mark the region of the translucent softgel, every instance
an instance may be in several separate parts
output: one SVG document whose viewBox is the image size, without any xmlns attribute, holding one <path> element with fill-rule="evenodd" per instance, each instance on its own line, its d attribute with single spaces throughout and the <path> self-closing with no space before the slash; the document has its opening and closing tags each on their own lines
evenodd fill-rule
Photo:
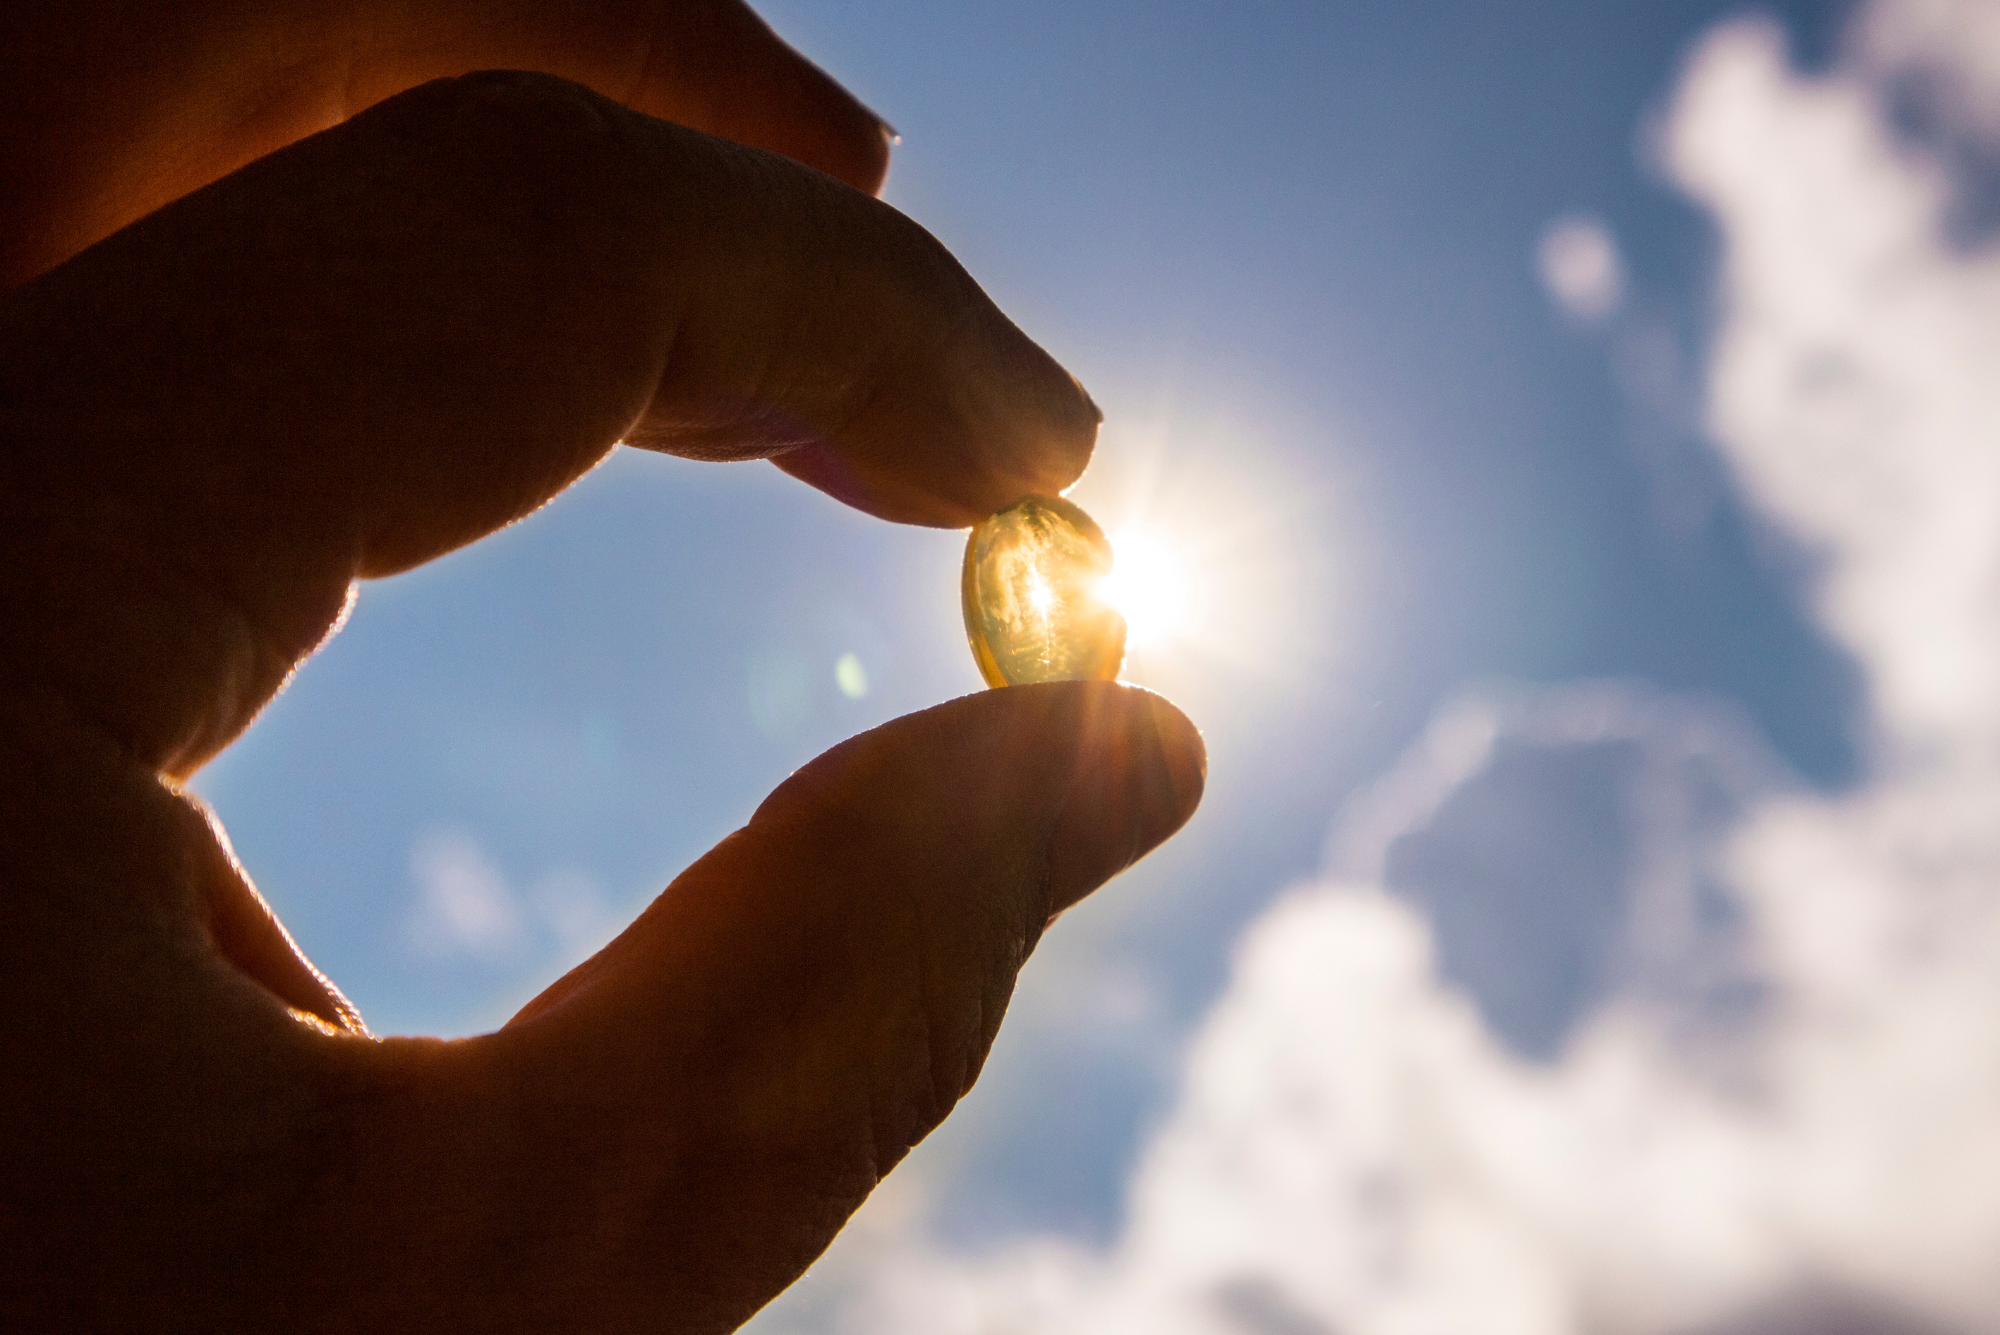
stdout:
<svg viewBox="0 0 2000 1335">
<path fill-rule="evenodd" d="M 1112 569 L 1112 550 L 1100 529 L 1080 508 L 1060 498 L 1032 496 L 974 527 L 967 547 L 962 580 L 963 609 L 969 640 L 983 678 L 994 687 L 1060 680 L 1115 679 L 1125 656 L 1126 621 L 1096 594 L 1097 586 Z"/>
</svg>

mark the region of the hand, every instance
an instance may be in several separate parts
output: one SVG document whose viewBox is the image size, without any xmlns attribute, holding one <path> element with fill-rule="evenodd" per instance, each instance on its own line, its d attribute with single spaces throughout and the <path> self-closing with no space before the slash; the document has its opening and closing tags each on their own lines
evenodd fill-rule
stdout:
<svg viewBox="0 0 2000 1335">
<path fill-rule="evenodd" d="M 1009 324 L 931 238 L 892 210 L 792 157 L 873 187 L 883 163 L 875 122 L 733 5 L 705 3 L 536 26 L 540 9 L 491 7 L 399 28 L 383 10 L 209 22 L 174 8 L 34 40 L 77 57 L 81 94 L 43 70 L 41 101 L 12 82 L 3 180 L 45 183 L 6 198 L 16 275 L 48 269 L 0 302 L 0 840 L 10 922 L 0 938 L 0 1325 L 9 1329 L 730 1330 L 802 1271 L 878 1181 L 972 1084 L 1023 961 L 1049 920 L 1185 822 L 1203 782 L 1200 738 L 1158 698 L 1106 683 L 1017 688 L 960 699 L 847 741 L 797 773 L 615 940 L 494 1034 L 468 1040 L 375 1039 L 272 919 L 206 812 L 175 786 L 236 735 L 338 621 L 356 579 L 407 569 L 532 511 L 620 441 L 717 460 L 759 457 L 884 518 L 951 526 L 1074 479 L 1088 457 L 1097 413 L 1074 381 Z M 571 75 L 505 74 L 405 86 L 489 62 Z M 39 136 L 76 149 L 69 174 L 19 148 Z M 665 110 L 739 143 L 639 114 Z M 175 141 L 168 166 L 129 146 Z M 273 107 L 263 119 L 186 110 Z"/>
</svg>

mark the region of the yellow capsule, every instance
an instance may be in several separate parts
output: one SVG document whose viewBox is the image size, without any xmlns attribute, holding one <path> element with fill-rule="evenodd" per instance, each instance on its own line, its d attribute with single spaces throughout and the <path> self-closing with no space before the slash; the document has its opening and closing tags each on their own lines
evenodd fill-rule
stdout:
<svg viewBox="0 0 2000 1335">
<path fill-rule="evenodd" d="M 974 527 L 968 542 L 962 576 L 962 603 L 968 638 L 983 678 L 992 687 L 1059 680 L 1116 679 L 1125 653 L 1126 624 L 1120 613 L 1096 595 L 1097 585 L 1111 572 L 1112 548 L 1094 521 L 1076 505 L 1057 497 L 1030 496 Z"/>
</svg>

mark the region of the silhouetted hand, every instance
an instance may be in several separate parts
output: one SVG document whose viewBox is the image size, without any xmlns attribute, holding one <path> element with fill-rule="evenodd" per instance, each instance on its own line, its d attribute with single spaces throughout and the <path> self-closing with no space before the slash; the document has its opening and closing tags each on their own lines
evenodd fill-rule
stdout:
<svg viewBox="0 0 2000 1335">
<path fill-rule="evenodd" d="M 879 1180 L 973 1083 L 1024 960 L 1049 919 L 1169 835 L 1194 809 L 1205 763 L 1192 725 L 1154 696 L 1101 682 L 1006 689 L 957 700 L 849 740 L 797 773 L 614 941 L 494 1034 L 463 1041 L 370 1038 L 342 997 L 297 954 L 182 781 L 237 734 L 338 621 L 356 580 L 410 568 L 531 512 L 619 442 L 715 460 L 762 457 L 849 503 L 894 520 L 954 526 L 1074 479 L 1088 458 L 1098 414 L 1076 383 L 1004 319 L 929 235 L 871 196 L 887 158 L 878 122 L 734 3 L 473 4 L 114 5 L 88 0 L 0 19 L 0 207 L 10 291 L 0 309 L 0 827 L 8 919 L 0 943 L 0 1325 L 11 1330 L 729 1330 L 800 1273 Z"/>
</svg>

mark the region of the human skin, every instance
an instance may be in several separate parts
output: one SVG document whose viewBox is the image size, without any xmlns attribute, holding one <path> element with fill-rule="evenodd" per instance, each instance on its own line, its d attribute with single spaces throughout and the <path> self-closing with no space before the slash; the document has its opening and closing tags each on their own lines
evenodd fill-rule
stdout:
<svg viewBox="0 0 2000 1335">
<path fill-rule="evenodd" d="M 0 853 L 8 915 L 0 957 L 0 1329 L 728 1331 L 800 1274 L 879 1180 L 971 1087 L 1026 957 L 1052 918 L 1171 834 L 1198 802 L 1206 765 L 1194 727 L 1158 697 L 1105 682 L 1013 688 L 956 700 L 848 740 L 787 779 L 741 828 L 675 880 L 626 932 L 492 1034 L 459 1041 L 377 1037 L 292 945 L 183 781 L 232 739 L 337 624 L 358 581 L 411 568 L 531 512 L 619 443 L 712 460 L 761 458 L 884 519 L 951 527 L 1073 481 L 1088 460 L 1098 413 L 1077 384 L 1003 317 L 927 233 L 872 197 L 887 163 L 880 123 L 733 3 L 117 5 L 83 2 L 0 17 L 0 257 L 0 747 Z"/>
</svg>

